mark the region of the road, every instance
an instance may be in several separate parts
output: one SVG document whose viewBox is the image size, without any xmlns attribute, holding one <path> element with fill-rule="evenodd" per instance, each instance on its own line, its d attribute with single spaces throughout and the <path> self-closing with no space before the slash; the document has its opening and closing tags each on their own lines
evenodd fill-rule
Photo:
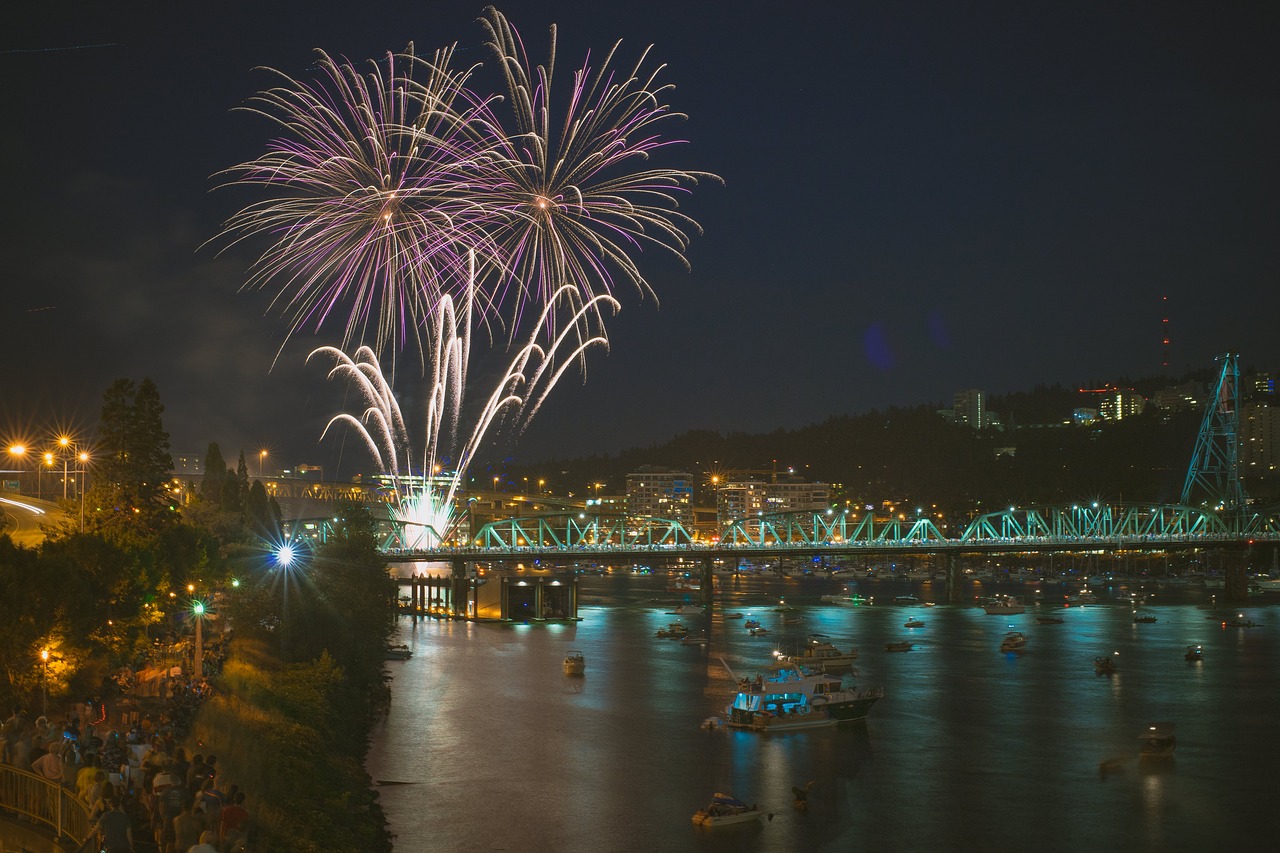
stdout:
<svg viewBox="0 0 1280 853">
<path fill-rule="evenodd" d="M 51 502 L 17 495 L 0 496 L 0 531 L 8 533 L 15 543 L 28 547 L 36 547 L 44 541 L 45 535 L 42 526 L 61 523 L 65 515 L 57 505 Z"/>
</svg>

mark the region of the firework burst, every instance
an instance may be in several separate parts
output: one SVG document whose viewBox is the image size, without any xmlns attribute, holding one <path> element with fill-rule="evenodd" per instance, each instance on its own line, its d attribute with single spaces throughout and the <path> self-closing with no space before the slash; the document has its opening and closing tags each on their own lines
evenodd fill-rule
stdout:
<svg viewBox="0 0 1280 853">
<path fill-rule="evenodd" d="M 518 32 L 499 11 L 490 6 L 481 21 L 504 75 L 509 119 L 514 125 L 501 136 L 502 156 L 487 161 L 502 174 L 485 182 L 496 194 L 487 201 L 504 214 L 491 222 L 493 239 L 504 251 L 507 274 L 494 289 L 500 299 L 513 290 L 513 314 L 518 317 L 524 304 L 540 304 L 566 283 L 579 287 L 588 299 L 598 290 L 613 294 L 619 281 L 629 282 L 644 294 L 653 292 L 631 254 L 648 246 L 660 247 L 684 263 L 690 233 L 701 233 L 699 223 L 678 211 L 677 197 L 704 179 L 721 180 L 712 173 L 647 167 L 651 154 L 682 142 L 660 136 L 661 125 L 686 117 L 671 110 L 663 100 L 672 86 L 657 83 L 662 66 L 644 72 L 650 48 L 644 51 L 629 72 L 620 72 L 612 65 L 621 42 L 616 43 L 595 70 L 589 58 L 576 71 L 563 104 L 552 101 L 556 54 L 556 26 L 551 25 L 548 63 L 532 67 Z M 564 107 L 557 121 L 557 106 Z"/>
<path fill-rule="evenodd" d="M 335 314 L 344 322 L 343 346 L 372 339 L 376 350 L 423 344 L 420 329 L 443 295 L 460 291 L 465 285 L 468 253 L 490 258 L 492 245 L 483 226 L 487 213 L 478 181 L 495 169 L 490 161 L 500 156 L 486 100 L 477 98 L 465 85 L 471 72 L 450 71 L 453 49 L 438 50 L 428 61 L 415 56 L 411 47 L 369 65 L 365 74 L 349 63 L 318 51 L 319 81 L 305 83 L 278 72 L 282 84 L 257 94 L 244 109 L 271 118 L 283 131 L 262 156 L 226 171 L 227 184 L 262 186 L 271 192 L 272 198 L 245 206 L 223 225 L 230 246 L 249 237 L 270 236 L 271 243 L 252 268 L 246 287 L 277 287 L 274 307 L 281 307 L 291 323 L 290 335 L 307 328 L 317 331 Z"/>
</svg>

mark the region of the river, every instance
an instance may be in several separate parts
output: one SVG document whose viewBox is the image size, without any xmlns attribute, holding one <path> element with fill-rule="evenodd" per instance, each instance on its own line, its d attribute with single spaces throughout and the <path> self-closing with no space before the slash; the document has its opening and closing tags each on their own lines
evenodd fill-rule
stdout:
<svg viewBox="0 0 1280 853">
<path fill-rule="evenodd" d="M 401 639 L 415 651 L 411 660 L 391 662 L 393 701 L 366 760 L 401 851 L 890 851 L 1203 850 L 1272 843 L 1274 773 L 1280 764 L 1280 608 L 1261 598 L 1234 609 L 1212 608 L 1206 591 L 1160 592 L 1142 611 L 1158 621 L 1137 624 L 1119 589 L 1099 589 L 1101 604 L 1055 609 L 1063 624 L 1038 624 L 1039 606 L 1020 616 L 989 616 L 973 605 L 902 606 L 885 603 L 895 594 L 941 595 L 941 585 L 859 581 L 849 588 L 878 602 L 860 607 L 823 604 L 819 598 L 844 586 L 832 579 L 726 579 L 712 616 L 667 613 L 681 598 L 666 591 L 663 576 L 582 577 L 580 623 L 503 625 L 401 619 Z M 724 663 L 740 675 L 765 671 L 773 649 L 795 650 L 813 633 L 826 634 L 839 648 L 858 647 L 855 683 L 887 691 L 865 723 L 776 735 L 699 727 L 708 716 L 721 715 L 736 686 Z M 755 825 L 701 829 L 689 819 L 717 791 L 729 792 L 773 815 Z M 1139 761 L 1137 733 L 1156 720 L 1176 723 L 1176 759 Z M 654 637 L 657 630 L 674 621 L 710 632 L 705 647 Z M 586 677 L 565 677 L 561 661 L 570 648 L 586 654 Z M 1002 654 L 999 641 L 1009 629 L 1027 634 L 1025 653 Z M 772 633 L 750 637 L 730 611 L 756 617 Z M 1093 658 L 1112 653 L 1119 662 L 1116 676 L 1095 676 Z M 812 781 L 807 814 L 793 809 L 791 788 Z M 884 643 L 907 639 L 916 645 L 911 652 L 886 653 Z M 1188 644 L 1203 644 L 1203 662 L 1184 661 Z M 1231 618 L 1251 619 L 1257 627 L 1222 627 Z M 926 622 L 920 629 L 903 627 L 911 615 Z M 1031 598 L 1031 586 L 1002 589 Z M 1050 601 L 1066 590 L 1050 585 Z"/>
</svg>

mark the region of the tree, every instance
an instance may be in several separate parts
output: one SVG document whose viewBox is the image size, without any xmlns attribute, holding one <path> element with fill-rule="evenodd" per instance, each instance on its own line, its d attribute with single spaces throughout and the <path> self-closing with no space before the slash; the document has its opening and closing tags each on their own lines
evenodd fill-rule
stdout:
<svg viewBox="0 0 1280 853">
<path fill-rule="evenodd" d="M 210 442 L 204 462 L 200 493 L 201 500 L 209 504 L 220 506 L 221 500 L 222 484 L 226 470 L 226 465 L 219 446 L 216 442 Z"/>
<path fill-rule="evenodd" d="M 136 385 L 129 379 L 118 379 L 105 392 L 99 428 L 99 473 L 88 496 L 93 509 L 85 515 L 87 529 L 99 531 L 118 542 L 127 539 L 141 540 L 170 521 L 177 514 L 165 487 L 172 470 L 169 439 L 162 422 L 163 407 L 156 386 L 149 378 Z"/>
</svg>

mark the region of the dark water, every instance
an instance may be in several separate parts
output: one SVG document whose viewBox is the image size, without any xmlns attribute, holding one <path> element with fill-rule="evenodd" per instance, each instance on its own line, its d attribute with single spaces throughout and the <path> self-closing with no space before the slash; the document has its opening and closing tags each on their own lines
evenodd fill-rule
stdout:
<svg viewBox="0 0 1280 853">
<path fill-rule="evenodd" d="M 664 577 L 583 578 L 580 624 L 505 626 L 404 620 L 403 638 L 416 652 L 410 661 L 388 663 L 395 677 L 392 711 L 376 735 L 367 766 L 374 779 L 407 783 L 379 787 L 400 850 L 509 851 L 1214 850 L 1237 844 L 1270 849 L 1280 798 L 1272 792 L 1280 758 L 1280 608 L 1261 599 L 1239 608 L 1207 610 L 1208 592 L 1160 593 L 1144 611 L 1159 618 L 1155 624 L 1134 624 L 1129 605 L 1115 602 L 1057 611 L 1062 625 L 1037 625 L 1032 606 L 1024 616 L 988 616 L 975 607 L 847 607 L 819 604 L 819 595 L 842 589 L 836 581 L 743 580 L 727 583 L 714 616 L 665 614 L 680 598 L 664 591 Z M 886 694 L 864 725 L 776 735 L 699 728 L 704 718 L 721 714 L 735 687 L 720 658 L 741 675 L 764 670 L 773 648 L 792 650 L 814 631 L 828 634 L 839 647 L 858 646 L 857 684 L 885 686 Z M 731 792 L 775 815 L 759 825 L 709 830 L 692 826 L 689 818 L 716 791 Z M 1137 761 L 1139 730 L 1155 720 L 1177 723 L 1177 759 L 1163 764 Z M 655 638 L 654 631 L 676 620 L 711 631 L 708 647 Z M 855 590 L 881 599 L 911 591 L 927 600 L 931 587 L 863 583 Z M 738 610 L 761 619 L 771 636 L 753 637 L 722 613 Z M 1029 636 L 1025 654 L 1000 654 L 997 646 L 1010 625 Z M 572 647 L 587 655 L 586 678 L 563 676 L 562 657 Z M 1094 675 L 1093 656 L 1118 651 L 1119 673 L 1111 678 Z M 794 811 L 790 788 L 813 780 L 808 814 Z M 789 626 L 775 608 L 783 596 L 804 618 Z M 1182 652 L 1189 643 L 1204 644 L 1204 662 L 1186 663 Z M 904 638 L 917 643 L 909 653 L 886 653 L 884 643 Z M 1219 621 L 1241 614 L 1259 626 L 1223 629 Z M 1100 775 L 1100 761 L 1121 758 L 1117 772 Z M 908 615 L 924 619 L 924 628 L 904 629 Z"/>
</svg>

